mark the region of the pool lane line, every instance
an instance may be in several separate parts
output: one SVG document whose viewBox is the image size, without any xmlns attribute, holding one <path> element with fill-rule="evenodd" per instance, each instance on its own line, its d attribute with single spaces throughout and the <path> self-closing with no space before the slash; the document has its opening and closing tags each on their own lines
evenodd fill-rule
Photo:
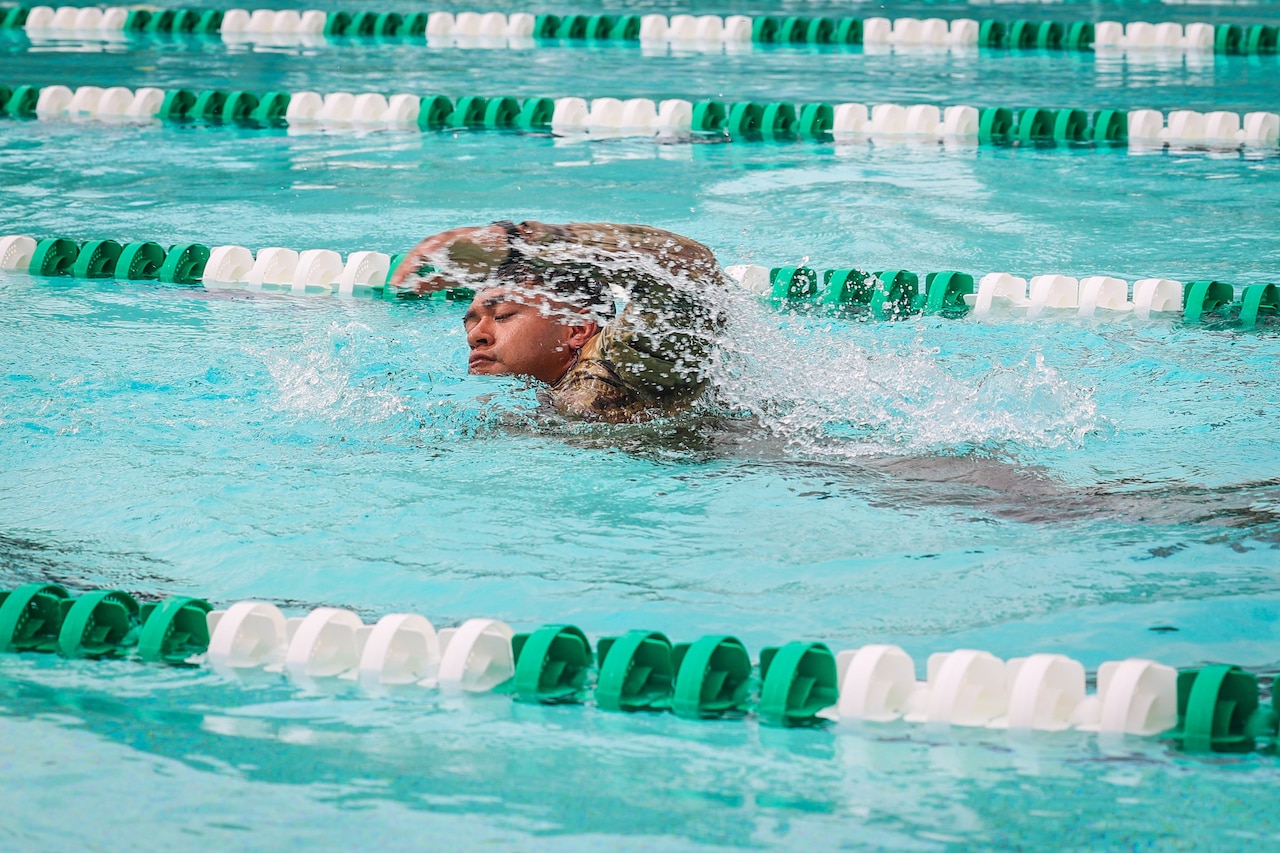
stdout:
<svg viewBox="0 0 1280 853">
<path fill-rule="evenodd" d="M 70 660 L 135 658 L 145 663 L 208 668 L 232 679 L 253 670 L 279 671 L 304 688 L 347 680 L 372 693 L 408 696 L 421 687 L 455 693 L 498 692 L 527 705 L 593 705 L 607 712 L 669 712 L 685 720 L 754 718 L 763 727 L 789 728 L 896 722 L 1014 730 L 1098 732 L 1101 736 L 1159 736 L 1185 752 L 1275 751 L 1280 726 L 1280 697 L 1273 679 L 1271 703 L 1262 702 L 1257 676 L 1238 666 L 1221 664 L 1180 671 L 1155 661 L 1135 658 L 1102 663 L 1096 674 L 1097 692 L 1088 694 L 1085 666 L 1067 655 L 1038 653 L 1005 661 L 984 650 L 961 649 L 929 655 L 925 680 L 917 681 L 915 660 L 894 644 L 871 644 L 834 653 L 824 642 L 798 641 L 761 649 L 754 664 L 746 646 L 733 635 L 708 635 L 690 643 L 673 643 L 663 632 L 643 628 L 593 642 L 577 625 L 553 624 L 519 633 L 499 619 L 475 618 L 439 631 L 420 613 L 393 613 L 368 626 L 353 610 L 324 606 L 290 619 L 275 604 L 247 599 L 217 611 L 207 600 L 182 595 L 144 604 L 123 590 L 91 590 L 74 597 L 59 584 L 30 583 L 0 594 L 0 653 L 55 653 Z"/>
<path fill-rule="evenodd" d="M 0 12 L 0 28 L 23 29 L 31 36 L 111 34 L 125 32 L 214 35 L 233 41 L 288 36 L 424 39 L 428 46 L 531 47 L 539 40 L 575 43 L 631 43 L 731 49 L 736 45 L 765 44 L 837 45 L 935 49 L 943 47 L 1088 51 L 1121 50 L 1209 52 L 1224 54 L 1263 54 L 1277 51 L 1277 27 L 1269 25 L 1178 23 L 1001 20 L 888 18 L 716 15 L 612 15 L 446 12 L 400 14 L 392 12 L 336 12 L 257 9 L 218 10 L 19 6 Z"/>
<path fill-rule="evenodd" d="M 233 124 L 247 128 L 334 126 L 389 126 L 426 131 L 453 130 L 514 130 L 591 138 L 646 137 L 657 136 L 738 142 L 808 139 L 836 142 L 861 138 L 942 140 L 1001 145 L 1039 142 L 1123 144 L 1144 148 L 1172 145 L 1275 149 L 1280 142 L 1280 114 L 1261 111 L 1240 114 L 1229 111 L 1094 110 L 955 106 L 841 103 L 738 102 L 599 98 L 464 96 L 454 101 L 444 95 L 360 93 L 272 92 L 117 87 L 0 85 L 0 117 L 45 119 L 69 117 Z"/>
<path fill-rule="evenodd" d="M 1110 276 L 1073 277 L 1053 274 L 1023 278 L 999 271 L 980 277 L 957 271 L 937 271 L 920 275 L 907 269 L 867 271 L 851 267 L 822 270 L 799 266 L 730 265 L 724 272 L 742 287 L 781 308 L 835 313 L 894 321 L 928 314 L 947 318 L 1000 316 L 1033 317 L 1067 314 L 1085 318 L 1133 316 L 1145 321 L 1155 314 L 1179 315 L 1186 324 L 1210 322 L 1216 326 L 1248 329 L 1280 318 L 1280 286 L 1267 281 L 1240 286 L 1217 280 L 1180 281 L 1154 277 L 1130 282 Z M 282 247 L 263 247 L 255 253 L 238 244 L 210 247 L 195 242 L 165 247 L 155 242 L 100 239 L 79 243 L 68 238 L 0 237 L 0 268 L 53 278 L 152 280 L 175 284 L 283 290 L 296 294 L 377 295 L 400 298 L 384 286 L 405 255 L 370 251 L 351 252 L 345 260 L 334 250 L 312 249 L 301 252 Z M 469 300 L 473 292 L 460 288 L 439 293 L 438 299 Z"/>
</svg>

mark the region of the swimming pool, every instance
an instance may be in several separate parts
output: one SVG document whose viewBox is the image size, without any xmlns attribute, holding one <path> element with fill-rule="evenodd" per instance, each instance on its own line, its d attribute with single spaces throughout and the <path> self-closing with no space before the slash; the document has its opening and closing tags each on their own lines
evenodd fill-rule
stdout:
<svg viewBox="0 0 1280 853">
<path fill-rule="evenodd" d="M 368 622 L 390 611 L 423 612 L 439 627 L 486 615 L 522 628 L 575 623 L 596 639 L 643 626 L 682 640 L 733 633 L 752 651 L 802 637 L 840 649 L 895 642 L 920 662 L 931 652 L 974 647 L 1004 658 L 1053 650 L 1086 664 L 1144 656 L 1181 668 L 1228 661 L 1270 677 L 1277 669 L 1275 325 L 1254 330 L 1117 315 L 1082 320 L 1071 311 L 874 323 L 737 296 L 715 407 L 690 423 L 590 429 L 546 419 L 521 383 L 466 376 L 459 306 L 1 274 L 0 590 L 35 580 L 156 596 L 198 594 L 221 606 L 252 597 L 299 615 L 322 604 L 352 608 Z M 1274 755 L 1184 755 L 1158 740 L 891 724 L 802 730 L 512 703 L 505 695 L 368 694 L 346 681 L 303 688 L 269 672 L 230 679 L 213 672 L 36 655 L 0 655 L 0 740 L 9 787 L 3 833 L 13 847 L 205 839 L 266 848 L 304 839 L 320 845 L 645 847 L 852 846 L 900 848 L 1256 844 L 1276 834 L 1265 795 L 1277 784 Z M 503 218 L 648 221 L 705 241 L 724 263 L 865 268 L 1268 281 L 1280 262 L 1273 211 L 1280 160 L 1264 152 L 804 141 L 660 145 L 644 138 L 587 142 L 517 134 L 143 124 L 69 120 L 0 121 L 0 233 L 395 252 L 444 227 Z M 145 39 L 110 54 L 39 50 L 16 38 L 0 41 L 12 82 L 518 94 L 811 99 L 1098 108 L 1276 110 L 1275 57 L 1217 56 L 1205 65 L 1041 52 L 865 56 L 855 50 L 762 49 L 751 57 L 642 54 L 633 48 L 546 47 L 529 54 L 354 43 L 268 53 Z M 1266 21 L 1266 7 L 1063 5 L 1057 16 Z M 915 4 L 901 13 L 1042 18 L 1046 8 Z"/>
</svg>

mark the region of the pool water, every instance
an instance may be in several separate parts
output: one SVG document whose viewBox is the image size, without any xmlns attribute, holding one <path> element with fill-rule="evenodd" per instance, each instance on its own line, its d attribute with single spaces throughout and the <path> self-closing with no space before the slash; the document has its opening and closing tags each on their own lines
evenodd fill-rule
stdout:
<svg viewBox="0 0 1280 853">
<path fill-rule="evenodd" d="M 548 623 L 576 623 L 594 639 L 646 627 L 680 640 L 734 633 L 753 651 L 795 639 L 823 640 L 836 649 L 895 642 L 915 657 L 965 647 L 1007 657 L 1061 651 L 1088 666 L 1139 655 L 1180 667 L 1229 661 L 1270 678 L 1278 669 L 1280 507 L 1275 324 L 1249 332 L 1158 317 L 1084 320 L 1070 314 L 869 322 L 735 296 L 711 395 L 693 415 L 642 426 L 586 426 L 549 416 L 525 382 L 467 376 L 460 305 L 0 275 L 0 590 L 35 580 L 156 597 L 195 593 L 219 605 L 253 597 L 300 615 L 323 604 L 352 608 L 368 622 L 389 611 L 422 612 L 439 628 L 484 615 L 526 630 Z M 0 837 L 10 849 L 204 841 L 244 846 L 736 848 L 1255 847 L 1276 841 L 1274 755 L 1186 756 L 1159 740 L 884 724 L 773 731 L 747 719 L 704 722 L 407 689 L 373 697 L 347 681 L 305 688 L 266 672 L 230 679 L 207 670 L 0 655 L 0 763 L 7 781 Z M 398 252 L 435 230 L 504 218 L 651 222 L 706 242 L 723 262 L 896 269 L 1276 281 L 1280 260 L 1274 209 L 1280 171 L 1276 153 L 800 142 L 665 145 L 642 139 L 587 142 L 507 133 L 253 130 L 220 126 L 0 120 L 0 233 Z M 262 53 L 203 42 L 132 40 L 107 52 L 0 37 L 9 82 L 602 96 L 705 97 L 1028 106 L 1277 110 L 1276 56 L 1167 61 L 1057 53 L 896 54 L 768 49 L 747 56 L 645 55 L 632 48 L 465 51 L 354 43 Z M 1071 4 L 1024 6 L 912 3 L 889 9 L 896 14 L 1278 22 L 1267 5 Z M 652 7 L 754 13 L 774 5 Z"/>
</svg>

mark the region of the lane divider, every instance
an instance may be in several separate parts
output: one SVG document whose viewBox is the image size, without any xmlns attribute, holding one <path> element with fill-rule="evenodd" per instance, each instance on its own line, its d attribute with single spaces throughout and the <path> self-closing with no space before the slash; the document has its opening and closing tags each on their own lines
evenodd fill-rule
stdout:
<svg viewBox="0 0 1280 853">
<path fill-rule="evenodd" d="M 1101 22 L 1013 21 L 928 18 L 834 18 L 828 17 L 716 15 L 566 15 L 464 11 L 456 13 L 335 12 L 257 9 L 206 10 L 35 6 L 11 7 L 0 12 L 0 28 L 24 28 L 29 34 L 70 33 L 78 34 L 130 32 L 216 34 L 235 39 L 289 35 L 425 38 L 429 44 L 526 46 L 534 39 L 658 43 L 687 45 L 806 44 L 912 47 L 977 46 L 988 48 L 1059 50 L 1168 50 L 1247 54 L 1276 53 L 1276 26 L 1196 23 Z"/>
<path fill-rule="evenodd" d="M 1251 328 L 1280 318 L 1280 285 L 1263 281 L 1238 288 L 1229 282 L 1207 280 L 1184 282 L 1154 277 L 1130 283 L 1110 276 L 1073 277 L 1053 274 L 1023 278 L 1004 272 L 988 273 L 975 282 L 973 275 L 957 271 L 930 272 L 923 276 L 907 270 L 866 271 L 850 267 L 820 271 L 802 266 L 768 267 L 732 264 L 725 273 L 744 288 L 785 308 L 809 308 L 885 320 L 905 319 L 923 314 L 954 318 L 1073 316 L 1102 319 L 1132 315 L 1144 320 L 1159 314 L 1180 315 L 1185 323 L 1207 322 Z M 358 250 L 344 258 L 334 250 L 264 247 L 255 253 L 240 245 L 173 244 L 167 248 L 156 242 L 99 239 L 78 243 L 72 239 L 0 236 L 0 270 L 24 271 L 37 276 L 158 281 L 175 284 L 201 284 L 209 288 L 235 287 L 282 290 L 296 294 L 329 293 L 341 296 L 383 294 L 384 284 L 404 255 Z M 439 293 L 439 299 L 469 300 L 472 291 L 459 288 Z"/>
<path fill-rule="evenodd" d="M 869 138 L 976 141 L 981 144 L 1066 143 L 1129 143 L 1137 147 L 1191 145 L 1272 148 L 1280 144 L 1280 114 L 1267 112 L 1215 112 L 1135 110 L 1013 109 L 992 107 L 841 103 L 740 102 L 598 98 L 489 97 L 463 96 L 454 101 L 443 95 L 361 93 L 269 92 L 81 86 L 74 90 L 64 85 L 0 87 L 0 114 L 14 118 L 87 117 L 235 123 L 250 126 L 333 124 L 415 126 L 422 130 L 457 129 L 515 130 L 601 137 L 700 134 L 745 141 L 803 138 L 842 141 Z"/>
<path fill-rule="evenodd" d="M 543 705 L 590 704 L 608 712 L 668 712 L 687 720 L 754 717 L 761 725 L 781 728 L 894 722 L 1036 731 L 1077 730 L 1111 735 L 1160 736 L 1187 752 L 1240 752 L 1275 746 L 1280 719 L 1274 683 L 1271 705 L 1260 701 L 1257 676 L 1233 665 L 1216 665 L 1180 671 L 1146 658 L 1109 661 L 1098 667 L 1096 694 L 1087 694 L 1085 666 L 1065 655 L 1040 653 L 1005 661 L 984 650 L 962 649 L 929 655 L 925 679 L 917 681 L 915 661 L 897 645 L 874 644 L 836 652 L 822 642 L 797 641 L 761 649 L 754 665 L 745 644 L 731 635 L 713 635 L 675 644 L 662 632 L 645 629 L 593 641 L 575 625 L 553 624 L 520 633 L 501 620 L 477 617 L 438 632 L 428 618 L 414 613 L 389 613 L 370 626 L 348 608 L 319 607 L 300 617 L 288 617 L 272 603 L 248 600 L 215 610 L 207 600 L 183 596 L 143 604 L 122 590 L 94 590 L 75 597 L 58 584 L 31 583 L 0 594 L 0 653 L 54 652 L 69 659 L 137 658 L 146 662 L 213 669 L 225 675 L 256 669 L 279 672 L 305 687 L 329 680 L 350 680 L 373 692 L 413 686 L 449 691 L 506 693 L 518 702 Z"/>
<path fill-rule="evenodd" d="M 742 287 L 781 306 L 816 308 L 886 320 L 905 319 L 923 314 L 955 318 L 968 315 L 978 319 L 1014 317 L 1069 316 L 1100 319 L 1134 316 L 1145 321 L 1158 314 L 1179 315 L 1186 324 L 1206 322 L 1250 328 L 1280 319 L 1280 285 L 1269 282 L 1252 283 L 1239 288 L 1228 282 L 1209 280 L 1185 282 L 1161 278 L 1147 278 L 1132 283 L 1110 276 L 1073 277 L 1053 274 L 1024 278 L 1003 272 L 988 273 L 976 281 L 972 275 L 956 271 L 931 272 L 922 276 L 906 270 L 865 271 L 854 268 L 819 270 L 795 266 L 768 268 L 756 265 L 732 265 L 725 272 Z"/>
</svg>

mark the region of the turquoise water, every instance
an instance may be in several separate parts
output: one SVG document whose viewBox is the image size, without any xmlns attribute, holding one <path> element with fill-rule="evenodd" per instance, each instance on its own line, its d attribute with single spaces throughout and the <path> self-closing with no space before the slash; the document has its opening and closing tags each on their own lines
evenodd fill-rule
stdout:
<svg viewBox="0 0 1280 853">
<path fill-rule="evenodd" d="M 221 605 L 249 597 L 277 602 L 294 616 L 320 605 L 352 607 L 367 621 L 396 610 L 423 612 L 440 628 L 474 616 L 501 617 L 520 629 L 572 621 L 594 638 L 645 626 L 679 639 L 734 632 L 752 649 L 803 637 L 841 648 L 892 641 L 916 656 L 968 646 L 1006 657 L 1054 650 L 1087 664 L 1143 655 L 1180 667 L 1218 660 L 1276 673 L 1280 464 L 1276 448 L 1276 332 L 1186 327 L 1171 319 L 1086 321 L 1067 316 L 862 323 L 736 299 L 714 395 L 694 417 L 643 427 L 584 427 L 548 417 L 522 382 L 466 376 L 460 305 L 213 291 L 138 283 L 52 281 L 4 272 L 0 289 L 0 590 L 35 579 L 143 595 L 200 594 Z M 0 658 L 0 762 L 9 784 L 0 835 L 14 849 L 201 839 L 240 846 L 535 847 L 689 848 L 1246 847 L 1274 841 L 1275 757 L 1182 756 L 1158 741 L 895 726 L 797 731 L 514 704 L 502 696 L 447 698 L 423 689 L 373 698 L 346 684 L 306 690 L 267 673 L 231 681 L 207 671 L 11 655 Z M 1274 210 L 1280 160 L 1272 156 L 1053 148 L 976 149 L 858 144 L 657 145 L 644 139 L 586 143 L 491 133 L 328 132 L 0 121 L 0 233 L 398 251 L 440 228 L 506 217 L 646 221 L 704 240 L 724 262 L 1096 275 L 1274 281 L 1280 264 Z M 342 47 L 328 63 L 167 46 L 163 71 L 143 46 L 116 56 L 34 53 L 18 40 L 0 43 L 14 82 L 188 83 L 238 67 L 237 86 L 464 92 L 474 76 L 503 76 L 502 92 L 666 95 L 687 66 L 730 98 L 767 90 L 817 96 L 823 63 L 849 63 L 852 92 L 881 62 L 885 80 L 863 100 L 962 102 L 945 81 L 960 59 L 789 55 L 786 74 L 726 57 L 661 60 L 607 51 L 608 83 L 564 63 L 586 51 L 550 50 L 538 77 L 519 77 L 514 56 Z M 1107 107 L 1083 57 L 1039 54 L 1007 76 L 1011 56 L 964 58 L 974 94 L 1028 99 L 1066 87 Z M 1143 72 L 1170 89 L 1168 107 L 1275 109 L 1275 91 L 1241 58 L 1221 58 L 1211 80 L 1189 85 L 1185 66 Z M 1184 8 L 1142 3 L 1127 17 L 1166 20 Z M 1111 92 L 1121 100 L 1152 97 L 1120 75 Z M 1253 21 L 1260 7 L 1210 8 Z M 1012 18 L 1027 9 L 975 7 Z"/>
</svg>

